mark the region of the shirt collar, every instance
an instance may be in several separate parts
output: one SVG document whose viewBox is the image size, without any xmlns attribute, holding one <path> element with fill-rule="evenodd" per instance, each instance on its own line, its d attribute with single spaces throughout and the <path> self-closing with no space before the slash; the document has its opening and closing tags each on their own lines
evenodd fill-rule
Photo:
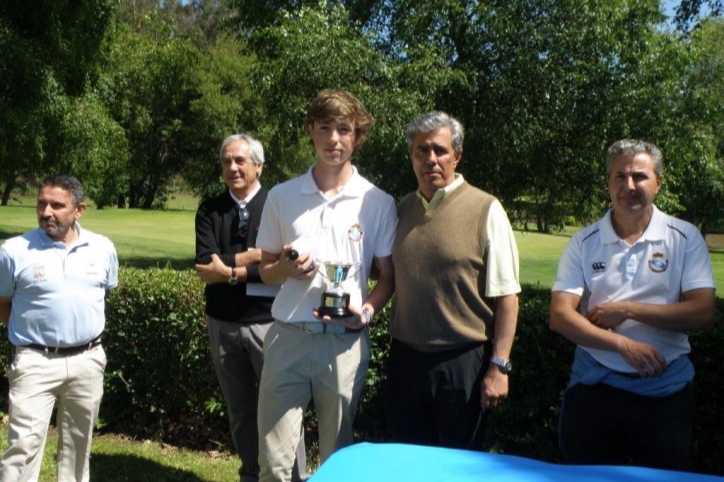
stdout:
<svg viewBox="0 0 724 482">
<path fill-rule="evenodd" d="M 666 234 L 666 219 L 662 212 L 654 205 L 649 223 L 644 232 L 637 242 L 642 241 L 656 241 L 664 239 Z M 615 243 L 621 240 L 615 231 L 612 222 L 613 209 L 609 209 L 604 219 L 604 222 L 600 223 L 601 242 L 604 244 Z"/>
<path fill-rule="evenodd" d="M 40 227 L 36 228 L 38 234 L 38 238 L 42 246 L 47 247 L 52 247 L 57 245 L 65 247 L 66 249 L 70 249 L 74 247 L 88 243 L 88 236 L 86 232 L 82 228 L 79 222 L 76 219 L 75 223 L 75 227 L 78 232 L 78 238 L 70 246 L 66 246 L 64 243 L 54 240 L 43 231 Z"/>
<path fill-rule="evenodd" d="M 436 207 L 441 202 L 444 197 L 463 184 L 464 180 L 462 175 L 458 173 L 455 173 L 453 182 L 446 186 L 437 190 L 429 202 L 424 197 L 419 189 L 417 190 L 416 194 L 426 211 L 430 211 Z"/>
<path fill-rule="evenodd" d="M 353 173 L 349 180 L 345 184 L 340 191 L 338 197 L 344 196 L 349 197 L 359 197 L 364 195 L 366 191 L 366 181 L 358 172 L 355 166 L 352 165 Z M 307 173 L 303 175 L 301 193 L 308 195 L 314 195 L 320 192 L 313 177 L 313 170 L 315 166 L 313 165 L 308 169 Z"/>
<path fill-rule="evenodd" d="M 237 205 L 246 206 L 244 205 L 248 204 L 259 191 L 261 188 L 261 184 L 257 181 L 255 186 L 253 190 L 242 200 L 238 199 L 230 189 L 229 193 L 231 197 Z"/>
</svg>

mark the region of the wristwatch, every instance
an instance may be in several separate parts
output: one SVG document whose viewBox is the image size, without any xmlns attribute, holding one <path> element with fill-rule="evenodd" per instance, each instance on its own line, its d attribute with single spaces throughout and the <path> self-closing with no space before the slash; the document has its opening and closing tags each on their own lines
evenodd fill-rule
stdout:
<svg viewBox="0 0 724 482">
<path fill-rule="evenodd" d="M 229 284 L 233 286 L 233 285 L 237 285 L 238 281 L 236 267 L 232 267 L 232 272 L 230 277 L 228 281 Z"/>
<path fill-rule="evenodd" d="M 369 310 L 365 307 L 362 311 L 362 316 L 365 320 L 365 325 L 369 325 L 371 323 L 372 317 L 372 316 Z"/>
<path fill-rule="evenodd" d="M 512 371 L 512 364 L 510 360 L 496 357 L 491 355 L 490 362 L 497 366 L 500 371 L 506 375 Z"/>
</svg>

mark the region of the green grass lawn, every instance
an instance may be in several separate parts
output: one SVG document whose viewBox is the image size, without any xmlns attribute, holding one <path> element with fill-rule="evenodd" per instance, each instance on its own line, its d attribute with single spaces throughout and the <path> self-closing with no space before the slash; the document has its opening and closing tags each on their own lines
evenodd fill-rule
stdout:
<svg viewBox="0 0 724 482">
<path fill-rule="evenodd" d="M 209 452 L 203 453 L 180 449 L 156 442 L 148 441 L 135 441 L 121 435 L 110 434 L 93 436 L 90 480 L 106 482 L 238 482 L 239 478 L 238 472 L 239 466 L 238 458 L 227 453 Z M 57 447 L 57 432 L 51 426 L 44 454 L 39 482 L 53 482 L 57 480 L 55 458 Z M 3 424 L 0 428 L 0 452 L 5 451 L 7 427 Z"/>
<path fill-rule="evenodd" d="M 151 210 L 127 209 L 120 210 L 115 208 L 99 210 L 89 208 L 80 220 L 81 225 L 85 228 L 109 237 L 115 244 L 121 265 L 137 267 L 162 266 L 169 265 L 176 269 L 192 268 L 194 257 L 194 224 L 195 210 L 167 210 L 163 211 Z M 38 225 L 34 205 L 16 204 L 0 208 L 0 240 L 28 231 Z"/>
</svg>

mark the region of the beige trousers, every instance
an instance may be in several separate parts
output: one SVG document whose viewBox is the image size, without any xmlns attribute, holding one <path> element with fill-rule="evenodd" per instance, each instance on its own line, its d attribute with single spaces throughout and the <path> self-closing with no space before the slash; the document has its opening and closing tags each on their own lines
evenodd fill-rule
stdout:
<svg viewBox="0 0 724 482">
<path fill-rule="evenodd" d="M 48 353 L 28 348 L 18 347 L 10 370 L 8 445 L 0 463 L 0 482 L 33 482 L 38 480 L 48 428 L 54 405 L 58 408 L 57 423 L 59 434 L 57 460 L 59 482 L 89 482 L 89 458 L 93 431 L 103 393 L 103 376 L 106 363 L 106 354 L 100 345 L 92 349 L 70 356 Z"/>
<path fill-rule="evenodd" d="M 289 482 L 304 413 L 313 398 L 318 422 L 320 459 L 323 463 L 334 451 L 353 444 L 353 423 L 369 360 L 369 336 L 366 330 L 358 333 L 342 334 L 305 332 L 299 325 L 288 324 L 277 321 L 268 331 L 264 344 L 265 359 L 259 393 L 258 424 L 260 439 L 260 482 Z"/>
</svg>

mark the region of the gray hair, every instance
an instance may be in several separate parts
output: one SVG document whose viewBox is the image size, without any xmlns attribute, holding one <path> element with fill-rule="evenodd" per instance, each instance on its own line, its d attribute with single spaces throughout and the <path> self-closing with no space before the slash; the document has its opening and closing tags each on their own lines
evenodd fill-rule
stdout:
<svg viewBox="0 0 724 482">
<path fill-rule="evenodd" d="M 441 128 L 446 127 L 450 129 L 452 140 L 452 146 L 455 154 L 462 152 L 464 139 L 464 130 L 460 122 L 446 113 L 439 111 L 432 111 L 418 116 L 409 123 L 406 128 L 405 133 L 408 149 L 411 152 L 414 139 L 416 135 L 421 133 L 426 134 L 433 132 Z"/>
<path fill-rule="evenodd" d="M 53 175 L 44 179 L 39 187 L 39 191 L 45 187 L 50 187 L 62 189 L 70 193 L 72 205 L 77 206 L 84 202 L 84 191 L 81 183 L 76 177 L 68 175 Z"/>
<path fill-rule="evenodd" d="M 263 165 L 265 161 L 263 146 L 258 140 L 247 134 L 236 134 L 227 137 L 222 143 L 219 153 L 219 158 L 222 163 L 223 161 L 223 153 L 225 149 L 229 144 L 240 141 L 244 141 L 249 145 L 253 163 L 258 166 Z"/>
<path fill-rule="evenodd" d="M 655 175 L 660 178 L 663 173 L 663 156 L 661 150 L 653 144 L 641 140 L 633 139 L 623 139 L 613 143 L 608 149 L 606 153 L 606 177 L 610 177 L 612 163 L 616 157 L 623 155 L 635 155 L 641 153 L 646 153 L 653 159 L 653 167 Z"/>
</svg>

